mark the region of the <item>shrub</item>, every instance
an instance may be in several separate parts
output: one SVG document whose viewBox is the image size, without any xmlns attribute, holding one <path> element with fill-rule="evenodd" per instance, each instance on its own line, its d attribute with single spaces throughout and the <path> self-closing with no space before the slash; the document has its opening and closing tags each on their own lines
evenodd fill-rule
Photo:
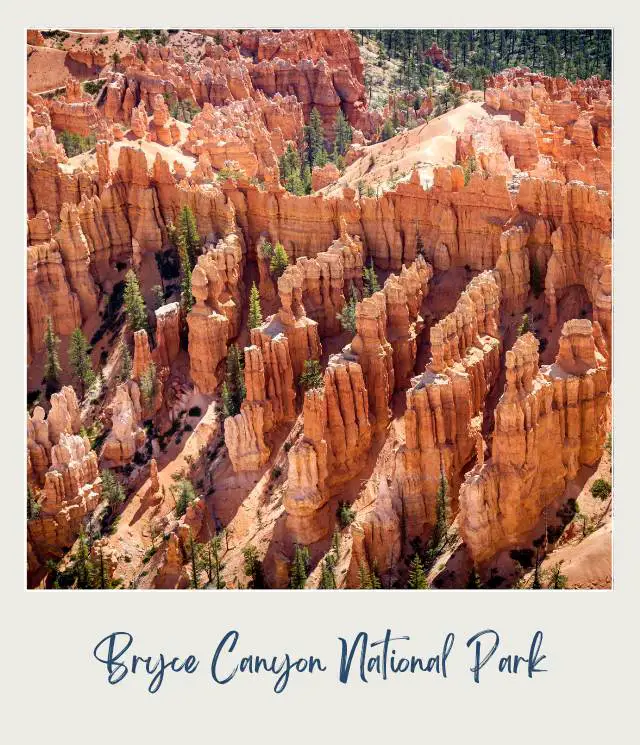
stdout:
<svg viewBox="0 0 640 745">
<path fill-rule="evenodd" d="M 356 514 L 349 503 L 341 501 L 338 508 L 336 512 L 336 516 L 337 516 L 341 527 L 344 528 L 351 524 L 355 520 Z"/>
<path fill-rule="evenodd" d="M 301 388 L 305 391 L 323 387 L 323 377 L 319 361 L 314 359 L 305 360 L 303 373 L 300 375 L 299 382 Z"/>
<path fill-rule="evenodd" d="M 281 468 L 276 466 L 272 469 L 271 474 L 272 479 L 275 480 L 280 477 L 282 473 L 282 469 Z"/>
<path fill-rule="evenodd" d="M 599 478 L 592 483 L 591 489 L 591 493 L 593 497 L 603 500 L 607 499 L 611 494 L 612 488 L 610 483 L 603 479 Z"/>
<path fill-rule="evenodd" d="M 98 92 L 99 93 L 105 83 L 105 79 L 98 79 L 93 81 L 85 81 L 83 85 L 85 91 L 94 97 Z"/>
<path fill-rule="evenodd" d="M 68 157 L 72 157 L 88 151 L 95 147 L 96 141 L 95 135 L 91 134 L 85 137 L 65 130 L 58 134 L 58 142 L 63 145 L 65 152 Z"/>
<path fill-rule="evenodd" d="M 109 41 L 108 36 L 104 35 L 98 39 L 98 44 L 103 45 L 109 44 L 108 43 Z"/>
</svg>

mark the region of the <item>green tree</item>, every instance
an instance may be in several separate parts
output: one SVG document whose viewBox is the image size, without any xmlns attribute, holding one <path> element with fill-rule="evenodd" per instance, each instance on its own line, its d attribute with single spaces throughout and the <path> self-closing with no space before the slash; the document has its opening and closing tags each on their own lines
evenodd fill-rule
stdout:
<svg viewBox="0 0 640 745">
<path fill-rule="evenodd" d="M 319 361 L 314 359 L 306 360 L 305 359 L 303 371 L 299 379 L 299 384 L 302 390 L 306 391 L 317 388 L 322 388 L 324 384 L 323 377 Z"/>
<path fill-rule="evenodd" d="M 221 553 L 223 533 L 216 533 L 209 541 L 202 545 L 201 550 L 201 563 L 207 575 L 209 583 L 217 589 L 224 589 L 226 585 L 222 577 L 222 572 L 225 566 L 221 560 Z"/>
<path fill-rule="evenodd" d="M 125 280 L 124 301 L 125 311 L 129 328 L 133 332 L 143 329 L 148 330 L 147 310 L 145 304 L 140 288 L 138 279 L 133 270 L 129 270 L 126 275 Z"/>
<path fill-rule="evenodd" d="M 523 335 L 531 330 L 531 326 L 528 314 L 524 314 L 520 323 L 517 328 L 517 335 L 518 337 Z"/>
<path fill-rule="evenodd" d="M 192 589 L 199 589 L 199 582 L 198 577 L 200 569 L 199 558 L 199 552 L 191 530 L 190 528 L 189 533 L 189 540 L 187 548 L 187 554 L 190 567 L 190 585 Z"/>
<path fill-rule="evenodd" d="M 122 382 L 126 381 L 130 378 L 132 370 L 132 358 L 127 343 L 123 340 L 121 343 L 120 368 L 119 377 Z"/>
<path fill-rule="evenodd" d="M 321 567 L 321 576 L 319 585 L 319 589 L 335 589 L 337 588 L 334 570 L 337 561 L 336 556 L 333 552 L 329 552 L 323 561 Z"/>
<path fill-rule="evenodd" d="M 263 321 L 259 290 L 254 282 L 250 290 L 249 301 L 248 324 L 249 329 L 253 329 L 259 327 Z"/>
<path fill-rule="evenodd" d="M 182 311 L 186 315 L 192 308 L 194 302 L 192 292 L 192 264 L 189 255 L 187 242 L 184 234 L 180 231 L 177 236 L 177 246 L 180 265 L 180 276 L 181 298 L 180 303 Z"/>
<path fill-rule="evenodd" d="M 381 133 L 380 138 L 381 141 L 385 141 L 390 139 L 395 136 L 396 132 L 393 123 L 391 119 L 387 119 L 384 123 Z"/>
<path fill-rule="evenodd" d="M 566 589 L 568 585 L 568 577 L 561 573 L 561 569 L 563 561 L 562 560 L 553 565 L 550 574 L 550 579 L 548 587 L 551 589 Z"/>
<path fill-rule="evenodd" d="M 81 329 L 78 326 L 72 333 L 70 337 L 68 351 L 68 357 L 73 376 L 80 386 L 81 392 L 81 397 L 84 397 L 86 389 L 91 387 L 95 381 L 96 376 L 92 366 L 90 355 L 90 346 Z"/>
<path fill-rule="evenodd" d="M 307 150 L 307 162 L 311 167 L 316 166 L 323 157 L 326 158 L 326 152 L 324 146 L 324 132 L 321 117 L 315 106 L 310 113 L 309 124 L 305 128 L 305 135 Z"/>
<path fill-rule="evenodd" d="M 411 562 L 407 587 L 410 589 L 428 589 L 428 585 L 423 565 L 419 555 L 416 553 Z"/>
<path fill-rule="evenodd" d="M 29 520 L 37 518 L 41 512 L 41 506 L 38 501 L 35 497 L 32 490 L 30 485 L 27 483 L 27 519 Z"/>
<path fill-rule="evenodd" d="M 198 252 L 201 245 L 201 240 L 197 228 L 195 217 L 190 207 L 185 204 L 180 213 L 178 225 L 178 231 L 184 242 L 190 262 L 190 270 L 195 266 Z"/>
<path fill-rule="evenodd" d="M 356 519 L 356 513 L 348 502 L 341 501 L 336 512 L 339 523 L 342 528 L 344 528 L 351 524 Z"/>
<path fill-rule="evenodd" d="M 357 290 L 354 283 L 352 281 L 350 288 L 350 295 L 341 313 L 337 315 L 343 330 L 347 331 L 347 330 L 354 334 L 356 333 L 356 306 L 359 300 Z"/>
<path fill-rule="evenodd" d="M 73 556 L 72 563 L 70 569 L 76 579 L 78 589 L 90 589 L 95 587 L 96 575 L 96 571 L 90 556 L 87 537 L 82 526 L 78 538 L 77 548 Z"/>
<path fill-rule="evenodd" d="M 308 576 L 308 572 L 310 561 L 310 554 L 309 550 L 306 546 L 296 545 L 290 571 L 290 585 L 291 589 L 304 589 Z"/>
<path fill-rule="evenodd" d="M 99 552 L 98 565 L 96 570 L 97 576 L 97 584 L 100 589 L 111 589 L 112 585 L 104 558 L 104 554 L 102 545 L 100 545 Z"/>
<path fill-rule="evenodd" d="M 246 396 L 246 388 L 244 380 L 243 366 L 244 366 L 242 354 L 238 346 L 234 344 L 230 346 L 227 357 L 227 366 L 226 377 L 222 389 L 222 405 L 224 417 L 233 416 L 240 412 L 242 402 Z"/>
<path fill-rule="evenodd" d="M 148 409 L 153 405 L 157 390 L 157 373 L 155 364 L 151 361 L 140 377 L 140 390 L 143 407 Z"/>
<path fill-rule="evenodd" d="M 58 348 L 60 344 L 60 339 L 55 333 L 51 316 L 48 315 L 44 337 L 45 352 L 46 356 L 44 370 L 44 378 L 49 386 L 53 386 L 59 383 L 59 379 L 61 374 L 61 366 L 59 360 L 59 355 Z"/>
<path fill-rule="evenodd" d="M 363 269 L 364 293 L 364 297 L 369 297 L 381 289 L 377 275 L 373 264 L 373 260 L 371 258 L 369 266 Z"/>
<path fill-rule="evenodd" d="M 107 501 L 109 505 L 112 509 L 125 501 L 126 497 L 124 490 L 114 473 L 108 469 L 103 469 L 101 472 L 102 488 L 102 495 Z"/>
<path fill-rule="evenodd" d="M 611 494 L 612 489 L 611 484 L 602 478 L 597 478 L 593 483 L 590 490 L 593 497 L 599 499 L 604 500 L 608 499 Z"/>
<path fill-rule="evenodd" d="M 344 156 L 351 145 L 353 134 L 351 126 L 345 117 L 341 109 L 339 109 L 336 116 L 335 131 L 334 154 L 334 161 L 339 156 Z"/>
<path fill-rule="evenodd" d="M 469 183 L 471 176 L 477 169 L 477 162 L 475 156 L 470 156 L 465 162 L 463 166 L 464 180 L 465 187 Z"/>
<path fill-rule="evenodd" d="M 175 502 L 175 511 L 177 518 L 181 517 L 186 513 L 188 506 L 197 499 L 194 487 L 190 479 L 182 478 L 171 487 Z"/>
<path fill-rule="evenodd" d="M 253 545 L 248 545 L 243 550 L 243 567 L 245 574 L 250 578 L 249 587 L 253 589 L 263 589 L 265 585 L 262 567 L 262 563 L 259 559 L 257 550 Z"/>
<path fill-rule="evenodd" d="M 164 303 L 165 299 L 164 295 L 164 291 L 161 285 L 155 285 L 151 288 L 152 290 L 154 311 L 161 307 Z"/>
<path fill-rule="evenodd" d="M 270 262 L 270 271 L 272 276 L 277 279 L 283 274 L 289 263 L 289 259 L 285 249 L 281 243 L 277 242 L 274 248 L 273 255 Z"/>
<path fill-rule="evenodd" d="M 448 484 L 447 480 L 443 472 L 441 472 L 436 501 L 436 523 L 434 527 L 432 538 L 432 550 L 437 554 L 441 549 L 443 542 L 446 537 L 447 527 L 447 512 Z"/>
</svg>

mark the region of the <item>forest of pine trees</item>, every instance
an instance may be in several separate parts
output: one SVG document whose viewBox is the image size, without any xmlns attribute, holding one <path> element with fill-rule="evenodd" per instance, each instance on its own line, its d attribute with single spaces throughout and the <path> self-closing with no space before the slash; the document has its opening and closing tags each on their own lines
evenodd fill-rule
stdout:
<svg viewBox="0 0 640 745">
<path fill-rule="evenodd" d="M 417 29 L 394 29 L 390 30 L 360 30 L 354 33 L 359 44 L 366 38 L 376 40 L 381 46 L 381 62 L 385 57 L 400 60 L 402 64 L 402 87 L 409 89 L 425 86 L 433 66 L 423 53 L 435 42 L 444 49 L 453 66 L 452 73 L 455 78 L 470 83 L 473 88 L 482 89 L 484 77 L 508 67 L 524 66 L 549 75 L 563 75 L 572 80 L 596 75 L 611 79 L 611 30 L 532 29 L 485 29 L 481 30 Z"/>
</svg>

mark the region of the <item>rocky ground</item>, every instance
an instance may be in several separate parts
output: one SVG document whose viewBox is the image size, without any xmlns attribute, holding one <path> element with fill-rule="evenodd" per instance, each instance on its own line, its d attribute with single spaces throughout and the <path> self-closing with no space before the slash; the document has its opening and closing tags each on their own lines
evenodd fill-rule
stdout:
<svg viewBox="0 0 640 745">
<path fill-rule="evenodd" d="M 379 49 L 345 31 L 60 30 L 27 34 L 27 261 L 28 361 L 27 374 L 28 582 L 30 587 L 188 588 L 201 587 L 514 587 L 611 587 L 611 83 L 597 78 L 574 82 L 512 68 L 486 79 L 484 94 L 456 81 L 440 49 L 427 50 L 440 66 L 424 91 L 398 90 L 398 62 L 379 63 Z M 289 148 L 306 158 L 306 129 L 317 111 L 330 163 L 313 167 L 309 195 L 285 190 L 282 157 Z M 73 330 L 83 331 L 97 380 L 83 386 L 68 359 Z M 350 126 L 343 158 L 332 155 L 341 114 Z M 125 285 L 144 300 L 143 322 L 135 319 Z M 62 369 L 46 382 L 53 347 Z M 250 313 L 250 289 L 256 286 L 261 316 Z"/>
</svg>

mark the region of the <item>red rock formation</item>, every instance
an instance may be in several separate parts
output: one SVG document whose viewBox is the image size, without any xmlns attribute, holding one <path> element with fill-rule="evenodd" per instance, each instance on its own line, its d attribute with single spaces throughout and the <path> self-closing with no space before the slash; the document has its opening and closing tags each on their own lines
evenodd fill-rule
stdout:
<svg viewBox="0 0 640 745">
<path fill-rule="evenodd" d="M 224 421 L 224 436 L 230 459 L 235 472 L 258 470 L 268 461 L 269 451 L 264 441 L 264 411 L 262 405 L 246 401 L 242 403 L 240 414 L 227 417 Z"/>
<path fill-rule="evenodd" d="M 435 523 L 437 492 L 441 475 L 446 476 L 452 508 L 455 504 L 463 469 L 475 451 L 475 438 L 472 432 L 472 420 L 482 412 L 485 399 L 499 372 L 500 344 L 497 325 L 500 288 L 493 272 L 486 272 L 473 279 L 461 296 L 454 311 L 431 328 L 432 359 L 423 375 L 415 379 L 413 387 L 407 391 L 407 409 L 404 415 L 406 445 L 399 449 L 395 475 L 399 485 L 407 537 L 424 536 Z"/>
<path fill-rule="evenodd" d="M 123 465 L 132 461 L 136 451 L 145 443 L 145 431 L 139 425 L 141 421 L 142 411 L 138 385 L 133 380 L 119 385 L 116 389 L 115 396 L 110 405 L 112 427 L 103 445 L 101 456 L 104 461 L 115 466 Z"/>
<path fill-rule="evenodd" d="M 175 302 L 162 306 L 155 311 L 156 321 L 156 332 L 157 346 L 155 351 L 155 355 L 160 365 L 166 367 L 170 367 L 177 357 L 180 350 L 180 312 L 179 303 Z"/>
<path fill-rule="evenodd" d="M 525 306 L 529 291 L 530 273 L 529 256 L 526 244 L 528 237 L 528 225 L 523 226 L 515 226 L 510 228 L 503 233 L 500 240 L 501 252 L 496 263 L 496 269 L 500 278 L 502 294 L 502 303 L 505 310 L 512 313 L 522 311 Z"/>
<path fill-rule="evenodd" d="M 356 304 L 356 334 L 350 345 L 350 351 L 361 367 L 369 397 L 370 418 L 376 432 L 383 431 L 389 422 L 390 414 L 389 403 L 394 386 L 393 351 L 385 336 L 387 324 L 385 294 L 378 292 Z"/>
<path fill-rule="evenodd" d="M 246 401 L 261 403 L 265 412 L 265 431 L 269 431 L 274 426 L 283 421 L 292 421 L 295 417 L 295 388 L 294 375 L 287 336 L 281 333 L 272 338 L 258 329 L 252 329 L 251 334 L 251 347 L 245 347 L 245 362 L 244 377 L 247 394 Z"/>
<path fill-rule="evenodd" d="M 521 336 L 506 356 L 507 382 L 505 391 L 496 408 L 491 459 L 468 474 L 460 493 L 460 531 L 475 563 L 481 565 L 503 549 L 517 546 L 535 526 L 546 507 L 563 492 L 567 479 L 575 478 L 580 464 L 594 464 L 601 455 L 606 428 L 603 424 L 609 399 L 605 358 L 597 351 L 594 329 L 589 320 L 568 321 L 563 328 L 559 354 L 554 365 L 538 369 L 538 342 L 531 333 Z"/>
<path fill-rule="evenodd" d="M 334 164 L 329 162 L 324 167 L 316 166 L 314 167 L 312 173 L 312 190 L 317 191 L 333 183 L 338 180 L 340 176 L 340 172 Z"/>
<path fill-rule="evenodd" d="M 39 517 L 28 522 L 28 540 L 32 551 L 40 563 L 51 557 L 58 557 L 74 543 L 86 515 L 96 508 L 100 500 L 101 486 L 96 453 L 92 450 L 86 437 L 62 432 L 51 449 L 51 466 L 45 475 L 41 513 Z"/>
<path fill-rule="evenodd" d="M 326 506 L 330 495 L 325 483 L 328 475 L 327 464 L 327 443 L 324 437 L 327 420 L 327 404 L 323 389 L 313 389 L 305 392 L 303 414 L 303 436 L 295 442 L 288 454 L 289 466 L 286 491 L 283 502 L 287 515 L 287 527 L 295 542 L 305 545 L 314 543 L 327 535 L 330 531 L 330 517 Z"/>
</svg>

